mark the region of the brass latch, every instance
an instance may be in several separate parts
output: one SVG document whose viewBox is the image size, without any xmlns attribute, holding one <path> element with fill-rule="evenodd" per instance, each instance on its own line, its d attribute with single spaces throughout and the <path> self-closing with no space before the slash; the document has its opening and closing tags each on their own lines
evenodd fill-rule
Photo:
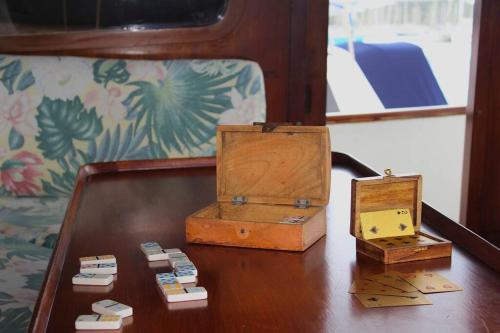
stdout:
<svg viewBox="0 0 500 333">
<path fill-rule="evenodd" d="M 309 199 L 297 199 L 295 202 L 295 206 L 296 208 L 305 209 L 309 208 L 311 203 Z"/>
</svg>

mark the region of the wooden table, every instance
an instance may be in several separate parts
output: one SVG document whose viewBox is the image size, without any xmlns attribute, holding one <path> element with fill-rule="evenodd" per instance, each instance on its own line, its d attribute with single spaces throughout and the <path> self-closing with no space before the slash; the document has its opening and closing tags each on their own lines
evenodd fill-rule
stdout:
<svg viewBox="0 0 500 333">
<path fill-rule="evenodd" d="M 182 162 L 167 162 L 103 164 L 82 169 L 63 227 L 60 240 L 32 322 L 32 330 L 39 332 L 72 332 L 77 314 L 91 314 L 91 303 L 106 297 L 133 306 L 134 316 L 124 321 L 123 332 L 306 332 L 500 332 L 500 275 L 455 246 L 452 258 L 440 259 L 386 266 L 355 253 L 355 239 L 349 234 L 350 180 L 355 175 L 349 168 L 333 167 L 331 197 L 328 209 L 328 234 L 304 253 L 296 253 L 186 244 L 184 219 L 187 215 L 215 201 L 215 170 L 212 159 L 197 162 L 205 167 L 168 168 L 182 166 Z M 428 295 L 433 305 L 409 307 L 366 309 L 347 291 L 354 278 L 368 274 L 394 270 L 409 272 L 422 269 L 439 272 L 463 287 L 465 291 Z M 165 247 L 177 247 L 185 251 L 199 270 L 199 284 L 208 290 L 208 302 L 168 304 L 155 284 L 155 273 L 167 271 L 165 267 L 150 267 L 138 245 L 149 240 L 156 241 Z M 70 278 L 79 271 L 79 256 L 114 253 L 118 261 L 118 276 L 110 289 L 104 292 L 89 287 L 73 286 Z M 161 170 L 115 172 L 115 170 L 165 168 Z"/>
</svg>

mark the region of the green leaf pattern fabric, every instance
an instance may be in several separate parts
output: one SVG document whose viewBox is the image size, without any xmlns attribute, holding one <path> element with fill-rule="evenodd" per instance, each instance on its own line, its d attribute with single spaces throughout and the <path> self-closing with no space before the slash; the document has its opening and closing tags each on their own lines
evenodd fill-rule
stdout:
<svg viewBox="0 0 500 333">
<path fill-rule="evenodd" d="M 215 154 L 215 129 L 218 124 L 245 124 L 265 120 L 266 107 L 263 76 L 259 66 L 254 62 L 238 60 L 196 60 L 136 61 L 130 60 L 0 55 L 0 333 L 26 332 L 52 250 L 57 242 L 59 231 L 79 167 L 87 163 L 106 161 L 183 157 L 210 156 Z"/>
<path fill-rule="evenodd" d="M 6 333 L 17 332 L 21 333 L 26 332 L 32 315 L 33 308 L 35 304 L 44 278 L 46 267 L 50 258 L 51 251 L 43 247 L 40 247 L 24 241 L 0 235 L 0 283 L 1 287 L 0 294 L 0 333 Z"/>
<path fill-rule="evenodd" d="M 96 162 L 123 160 L 210 156 L 215 154 L 215 129 L 218 124 L 247 124 L 257 121 L 264 121 L 266 110 L 263 75 L 259 65 L 253 62 L 240 60 L 183 60 L 149 61 L 63 57 L 15 56 L 0 56 L 0 196 L 67 196 L 71 193 L 75 176 L 81 164 Z"/>
</svg>

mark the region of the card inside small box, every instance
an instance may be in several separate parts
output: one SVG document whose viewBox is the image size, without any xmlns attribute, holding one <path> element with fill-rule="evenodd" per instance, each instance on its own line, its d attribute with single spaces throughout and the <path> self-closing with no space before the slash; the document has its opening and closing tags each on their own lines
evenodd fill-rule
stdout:
<svg viewBox="0 0 500 333">
<path fill-rule="evenodd" d="M 382 249 L 389 249 L 420 246 L 425 246 L 435 244 L 442 242 L 442 240 L 427 234 L 418 233 L 414 234 L 416 235 L 391 237 L 377 238 L 366 241 Z"/>
</svg>

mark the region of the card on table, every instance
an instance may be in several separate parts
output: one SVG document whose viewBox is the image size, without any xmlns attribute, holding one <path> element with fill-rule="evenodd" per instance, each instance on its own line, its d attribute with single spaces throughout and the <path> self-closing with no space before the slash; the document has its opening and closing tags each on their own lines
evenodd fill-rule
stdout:
<svg viewBox="0 0 500 333">
<path fill-rule="evenodd" d="M 349 288 L 349 293 L 360 294 L 384 295 L 415 298 L 416 296 L 412 293 L 408 293 L 395 288 L 390 287 L 376 282 L 362 279 L 358 279 L 353 282 L 350 289 Z"/>
<path fill-rule="evenodd" d="M 98 256 L 80 257 L 80 264 L 82 265 L 95 264 L 116 263 L 116 257 L 113 255 L 102 255 Z"/>
<path fill-rule="evenodd" d="M 81 273 L 77 273 L 72 279 L 72 283 L 76 285 L 97 285 L 104 286 L 108 285 L 113 282 L 113 275 L 111 274 L 103 274 Z"/>
<path fill-rule="evenodd" d="M 119 329 L 122 324 L 122 317 L 114 315 L 109 315 L 93 314 L 91 315 L 82 315 L 78 316 L 75 322 L 75 328 L 78 330 L 108 330 Z"/>
<path fill-rule="evenodd" d="M 110 263 L 108 264 L 98 264 L 82 265 L 80 268 L 80 273 L 84 273 L 103 274 L 116 274 L 117 272 L 117 264 L 115 263 Z"/>
<path fill-rule="evenodd" d="M 419 272 L 415 273 L 402 273 L 401 277 L 419 290 L 424 293 L 436 293 L 441 292 L 462 291 L 463 289 L 454 283 L 437 273 L 431 272 Z"/>
<path fill-rule="evenodd" d="M 92 311 L 93 311 L 99 314 L 108 315 L 116 315 L 124 318 L 132 315 L 133 311 L 132 307 L 120 303 L 112 300 L 107 299 L 105 300 L 99 301 L 92 304 Z"/>
<path fill-rule="evenodd" d="M 413 286 L 401 278 L 400 275 L 401 273 L 393 271 L 384 273 L 378 274 L 365 277 L 365 279 L 377 282 L 387 286 L 395 288 L 405 292 L 414 292 L 418 290 Z"/>
<path fill-rule="evenodd" d="M 401 208 L 399 209 L 394 209 L 370 212 L 364 212 L 360 213 L 360 218 L 362 234 L 363 238 L 366 240 L 377 238 L 397 236 L 412 235 L 415 233 L 410 210 L 406 208 Z"/>
<path fill-rule="evenodd" d="M 407 297 L 401 297 L 385 295 L 356 294 L 355 293 L 355 297 L 362 303 L 362 305 L 368 308 L 382 307 L 399 306 L 424 305 L 433 304 L 425 296 L 417 292 L 414 293 L 412 293 L 415 297 L 411 298 Z"/>
<path fill-rule="evenodd" d="M 165 294 L 168 302 L 178 302 L 187 301 L 200 300 L 207 299 L 208 295 L 206 289 L 203 287 L 189 287 L 191 288 L 174 289 L 166 291 Z"/>
</svg>

